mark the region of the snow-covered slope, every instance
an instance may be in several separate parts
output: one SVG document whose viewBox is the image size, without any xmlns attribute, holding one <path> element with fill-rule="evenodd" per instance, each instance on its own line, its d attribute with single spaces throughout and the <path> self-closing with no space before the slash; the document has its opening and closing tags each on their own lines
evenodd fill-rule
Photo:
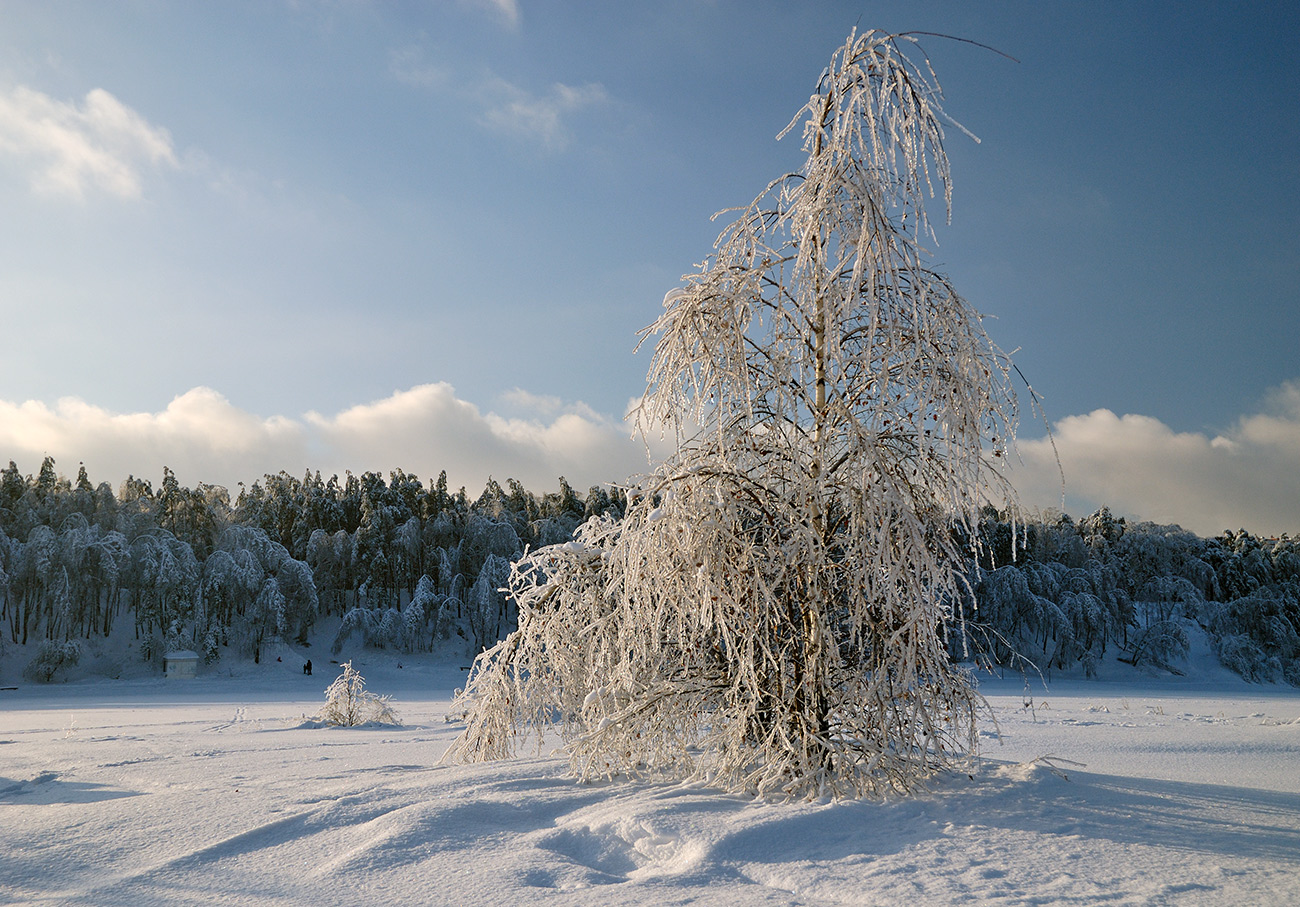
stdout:
<svg viewBox="0 0 1300 907">
<path fill-rule="evenodd" d="M 1247 685 L 1195 656 L 1185 678 L 1143 676 L 1113 664 L 1099 681 L 1060 677 L 1046 687 L 1009 678 L 984 682 L 1001 740 L 988 722 L 982 760 L 971 773 L 942 777 L 921 796 L 877 802 L 773 804 L 693 786 L 628 782 L 581 786 L 566 778 L 564 760 L 548 754 L 487 765 L 443 766 L 437 761 L 458 727 L 446 721 L 452 690 L 464 677 L 456 660 L 358 653 L 354 659 L 374 692 L 392 694 L 402 728 L 321 729 L 310 722 L 338 668 L 327 661 L 306 678 L 292 649 L 281 660 L 186 680 L 84 681 L 0 691 L 0 903 L 91 905 L 626 904 L 1111 904 L 1295 904 L 1300 894 L 1300 690 Z"/>
</svg>

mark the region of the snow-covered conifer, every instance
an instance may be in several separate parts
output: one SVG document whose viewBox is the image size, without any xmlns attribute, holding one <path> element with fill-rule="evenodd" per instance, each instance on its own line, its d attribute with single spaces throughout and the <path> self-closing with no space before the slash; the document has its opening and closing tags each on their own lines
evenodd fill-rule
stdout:
<svg viewBox="0 0 1300 907">
<path fill-rule="evenodd" d="M 503 593 L 511 574 L 511 562 L 496 554 L 489 554 L 475 582 L 470 588 L 467 604 L 469 626 L 476 648 L 480 649 L 495 642 L 499 637 L 505 618 L 506 597 Z"/>
<path fill-rule="evenodd" d="M 386 609 L 382 612 L 374 642 L 380 647 L 400 651 L 405 651 L 405 624 L 401 611 L 394 607 Z"/>
</svg>

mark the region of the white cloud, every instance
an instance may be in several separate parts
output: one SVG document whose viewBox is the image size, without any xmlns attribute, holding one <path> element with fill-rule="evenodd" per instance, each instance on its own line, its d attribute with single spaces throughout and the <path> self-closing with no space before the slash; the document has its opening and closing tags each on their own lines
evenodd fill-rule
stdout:
<svg viewBox="0 0 1300 907">
<path fill-rule="evenodd" d="M 575 86 L 557 81 L 539 93 L 502 78 L 486 68 L 475 78 L 460 77 L 445 63 L 431 61 L 425 47 L 419 42 L 390 50 L 388 66 L 389 73 L 397 82 L 446 95 L 461 103 L 478 109 L 477 124 L 487 129 L 538 144 L 551 151 L 564 151 L 572 141 L 571 124 L 573 118 L 584 111 L 610 104 L 611 98 L 602 84 L 590 83 Z"/>
<path fill-rule="evenodd" d="M 1118 416 L 1104 409 L 1059 420 L 1054 429 L 1072 510 L 1094 509 L 1104 503 L 1118 512 L 1163 523 L 1176 523 L 1206 536 L 1241 527 L 1264 534 L 1300 533 L 1300 383 L 1287 383 L 1273 393 L 1264 412 L 1242 416 L 1230 430 L 1215 436 L 1197 432 L 1176 432 L 1155 418 L 1139 415 Z M 1020 443 L 1023 466 L 1012 474 L 1024 502 L 1040 507 L 1059 506 L 1059 477 L 1048 440 L 1040 439 Z"/>
<path fill-rule="evenodd" d="M 18 404 L 0 401 L 0 450 L 27 472 L 34 472 L 46 454 L 54 457 L 61 473 L 75 475 L 71 463 L 84 462 L 93 481 L 107 481 L 115 485 L 130 474 L 157 481 L 164 465 L 172 467 L 189 485 L 204 482 L 233 486 L 238 480 L 252 480 L 267 471 L 277 471 L 282 463 L 301 463 L 307 459 L 306 439 L 302 426 L 281 417 L 264 420 L 235 408 L 223 396 L 207 388 L 197 388 L 177 397 L 160 413 L 114 413 L 76 398 L 61 398 L 53 409 L 36 400 Z"/>
<path fill-rule="evenodd" d="M 571 140 L 567 119 L 583 109 L 605 103 L 609 98 L 603 86 L 597 83 L 575 86 L 555 82 L 544 95 L 537 95 L 494 76 L 483 83 L 481 93 L 487 100 L 487 108 L 480 118 L 480 124 L 497 131 L 540 142 L 546 148 L 557 151 L 566 148 Z"/>
<path fill-rule="evenodd" d="M 82 105 L 60 101 L 21 85 L 10 89 L 0 89 L 0 153 L 14 157 L 26 167 L 32 188 L 37 192 L 81 199 L 90 188 L 124 199 L 139 198 L 142 190 L 142 166 L 178 165 L 169 133 L 151 124 L 104 89 L 96 88 L 87 94 Z"/>
<path fill-rule="evenodd" d="M 326 450 L 353 469 L 384 470 L 399 466 L 409 472 L 432 475 L 445 468 L 451 481 L 475 490 L 489 478 L 517 478 L 528 488 L 550 489 L 562 474 L 577 487 L 622 480 L 647 468 L 644 453 L 622 422 L 599 416 L 579 403 L 556 415 L 552 399 L 542 397 L 543 411 L 533 418 L 504 418 L 458 398 L 450 384 L 436 383 L 398 392 L 386 399 L 352 408 L 329 418 L 313 413 L 306 416 Z M 518 390 L 511 396 L 516 404 L 532 397 Z"/>
<path fill-rule="evenodd" d="M 426 384 L 329 416 L 311 412 L 300 419 L 259 417 L 238 409 L 216 391 L 199 387 L 177 397 L 160 413 L 114 413 L 75 398 L 60 399 L 52 409 L 40 402 L 0 403 L 0 465 L 13 458 L 25 473 L 35 473 L 45 455 L 53 456 L 61 473 L 75 476 L 76 464 L 83 461 L 93 482 L 107 481 L 116 486 L 130 473 L 157 483 L 166 465 L 186 484 L 220 484 L 230 488 L 282 470 L 298 476 L 310 468 L 326 475 L 371 470 L 385 474 L 397 467 L 428 480 L 445 468 L 452 486 L 464 485 L 475 494 L 489 478 L 515 478 L 538 493 L 555 489 L 562 474 L 576 487 L 623 480 L 646 469 L 644 446 L 632 440 L 624 422 L 598 415 L 582 404 L 569 404 L 531 418 L 504 418 L 458 398 L 450 384 Z M 517 391 L 515 403 L 538 399 L 550 410 L 552 400 Z"/>
<path fill-rule="evenodd" d="M 513 28 L 518 26 L 520 19 L 520 13 L 517 0 L 460 0 L 461 6 L 484 10 L 498 17 L 507 25 Z"/>
<path fill-rule="evenodd" d="M 129 473 L 157 482 L 166 465 L 188 486 L 203 482 L 233 487 L 284 469 L 297 476 L 309 468 L 326 474 L 372 470 L 384 474 L 399 467 L 428 481 L 445 468 L 451 483 L 477 493 L 488 477 L 515 478 L 538 493 L 554 489 L 561 474 L 577 488 L 624 479 L 647 470 L 645 446 L 622 419 L 600 415 L 585 405 L 515 389 L 500 398 L 511 416 L 486 411 L 458 397 L 450 384 L 421 385 L 332 415 L 263 418 L 237 408 L 214 390 L 195 387 L 156 413 L 114 413 L 76 398 L 62 398 L 52 408 L 40 402 L 0 403 L 0 465 L 13 458 L 25 473 L 35 473 L 44 455 L 53 455 L 62 474 L 75 475 L 77 461 L 84 461 L 92 480 L 119 484 Z M 1098 411 L 1059 420 L 1054 429 L 1074 515 L 1082 516 L 1103 504 L 1134 518 L 1177 523 L 1206 536 L 1240 526 L 1263 534 L 1300 533 L 1300 381 L 1279 387 L 1262 411 L 1245 416 L 1222 435 L 1174 431 L 1154 417 Z M 1041 507 L 1060 506 L 1059 473 L 1048 440 L 1021 442 L 1022 464 L 1011 475 L 1025 504 Z M 653 439 L 653 455 L 667 455 L 672 439 Z"/>
<path fill-rule="evenodd" d="M 514 388 L 501 395 L 500 401 L 510 408 L 527 411 L 542 417 L 551 416 L 561 411 L 564 405 L 562 399 L 557 396 L 547 395 L 537 395 L 520 388 Z"/>
<path fill-rule="evenodd" d="M 447 69 L 429 62 L 423 49 L 417 45 L 410 45 L 390 51 L 389 57 L 389 73 L 400 82 L 421 88 L 444 88 L 449 84 L 450 74 Z"/>
</svg>

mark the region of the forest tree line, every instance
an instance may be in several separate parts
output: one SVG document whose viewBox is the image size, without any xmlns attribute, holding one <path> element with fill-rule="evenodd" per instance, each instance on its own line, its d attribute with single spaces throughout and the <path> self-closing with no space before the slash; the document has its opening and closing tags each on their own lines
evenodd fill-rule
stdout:
<svg viewBox="0 0 1300 907">
<path fill-rule="evenodd" d="M 559 491 L 538 496 L 511 478 L 504 487 L 491 478 L 477 498 L 449 489 L 445 472 L 427 484 L 399 469 L 388 475 L 268 475 L 232 496 L 222 486 L 183 487 L 168 468 L 158 488 L 132 475 L 115 490 L 106 482 L 92 484 L 83 465 L 69 481 L 47 456 L 36 474 L 24 476 L 12 460 L 0 473 L 0 644 L 41 644 L 35 674 L 47 679 L 76 654 L 79 641 L 108 636 L 127 619 L 145 657 L 155 659 L 168 649 L 195 649 L 211 664 L 227 653 L 257 659 L 273 637 L 302 643 L 318 619 L 332 614 L 342 618 L 334 650 L 347 640 L 407 652 L 428 651 L 439 638 L 463 637 L 475 652 L 508 633 L 516 619 L 504 588 L 511 563 L 527 549 L 564 542 L 591 516 L 620 517 L 628 502 L 620 489 L 595 486 L 581 495 L 561 477 Z M 1175 526 L 1127 521 L 1105 509 L 1077 521 L 1061 513 L 1025 522 L 987 507 L 978 529 L 980 556 L 970 561 L 968 595 L 957 604 L 948 635 L 952 657 L 1004 668 L 1050 672 L 1080 667 L 1091 675 L 1108 654 L 1131 663 L 1176 671 L 1189 646 L 1188 620 L 1204 627 L 1221 661 L 1249 680 L 1300 683 L 1300 539 L 1259 537 L 1241 529 L 1206 539 Z"/>
<path fill-rule="evenodd" d="M 42 643 L 36 673 L 47 680 L 64 662 L 76 659 L 80 640 L 110 636 L 120 620 L 129 620 L 145 658 L 157 659 L 165 650 L 194 649 L 210 664 L 229 651 L 258 660 L 267 641 L 277 637 L 302 643 L 320 616 L 343 616 L 336 649 L 350 636 L 370 645 L 413 651 L 428 650 L 437 637 L 464 636 L 477 650 L 504 634 L 512 618 L 502 592 L 511 562 L 527 548 L 567 541 L 584 518 L 600 514 L 622 515 L 622 492 L 594 487 L 581 496 L 561 477 L 558 492 L 537 496 L 511 478 L 505 488 L 491 479 L 477 499 L 448 488 L 445 472 L 427 485 L 398 469 L 385 478 L 373 472 L 323 480 L 317 471 L 299 479 L 283 472 L 241 488 L 233 502 L 226 487 L 201 484 L 188 489 L 165 467 L 159 489 L 132 475 L 115 491 L 106 481 L 94 485 L 81 465 L 74 481 L 61 476 L 48 456 L 35 476 L 24 476 L 12 460 L 0 475 L 0 644 Z"/>
<path fill-rule="evenodd" d="M 1149 665 L 1174 671 L 1189 651 L 1188 622 L 1203 627 L 1221 662 L 1250 681 L 1300 683 L 1300 539 L 1259 537 L 1242 529 L 1211 538 L 1200 537 L 1177 526 L 1127 521 L 1104 508 L 1077 522 L 1063 513 L 1020 525 L 987 507 L 980 528 L 982 556 L 970 571 L 971 594 L 956 611 L 966 633 L 949 634 L 952 653 L 1006 667 L 1031 668 L 1045 673 L 1080 666 L 1092 676 L 1108 652 L 1134 665 Z"/>
</svg>

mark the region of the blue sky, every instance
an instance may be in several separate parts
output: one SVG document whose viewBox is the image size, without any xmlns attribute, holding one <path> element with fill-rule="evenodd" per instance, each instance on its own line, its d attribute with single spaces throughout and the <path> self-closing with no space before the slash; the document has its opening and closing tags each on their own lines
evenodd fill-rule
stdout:
<svg viewBox="0 0 1300 907">
<path fill-rule="evenodd" d="M 1207 534 L 1237 524 L 1267 532 L 1300 531 L 1300 104 L 1300 13 L 1286 4 L 1092 2 L 1022 3 L 531 2 L 527 0 L 37 3 L 0 2 L 0 315 L 0 456 L 33 473 L 46 452 L 70 475 L 82 459 L 96 482 L 173 468 L 184 483 L 250 481 L 267 471 L 402 469 L 479 489 L 489 473 L 547 491 L 563 473 L 577 486 L 620 480 L 646 462 L 620 417 L 644 385 L 648 355 L 632 355 L 637 331 L 657 317 L 663 295 L 712 250 L 715 210 L 748 202 L 772 178 L 801 164 L 798 139 L 775 140 L 851 27 L 939 32 L 994 46 L 1018 62 L 955 40 L 921 39 L 947 94 L 947 111 L 983 141 L 949 133 L 954 185 L 953 225 L 940 228 L 936 259 L 1046 400 L 1077 516 L 1104 502 L 1135 517 L 1180 522 Z M 1021 488 L 1029 504 L 1059 503 L 1040 422 L 1023 423 Z"/>
</svg>

